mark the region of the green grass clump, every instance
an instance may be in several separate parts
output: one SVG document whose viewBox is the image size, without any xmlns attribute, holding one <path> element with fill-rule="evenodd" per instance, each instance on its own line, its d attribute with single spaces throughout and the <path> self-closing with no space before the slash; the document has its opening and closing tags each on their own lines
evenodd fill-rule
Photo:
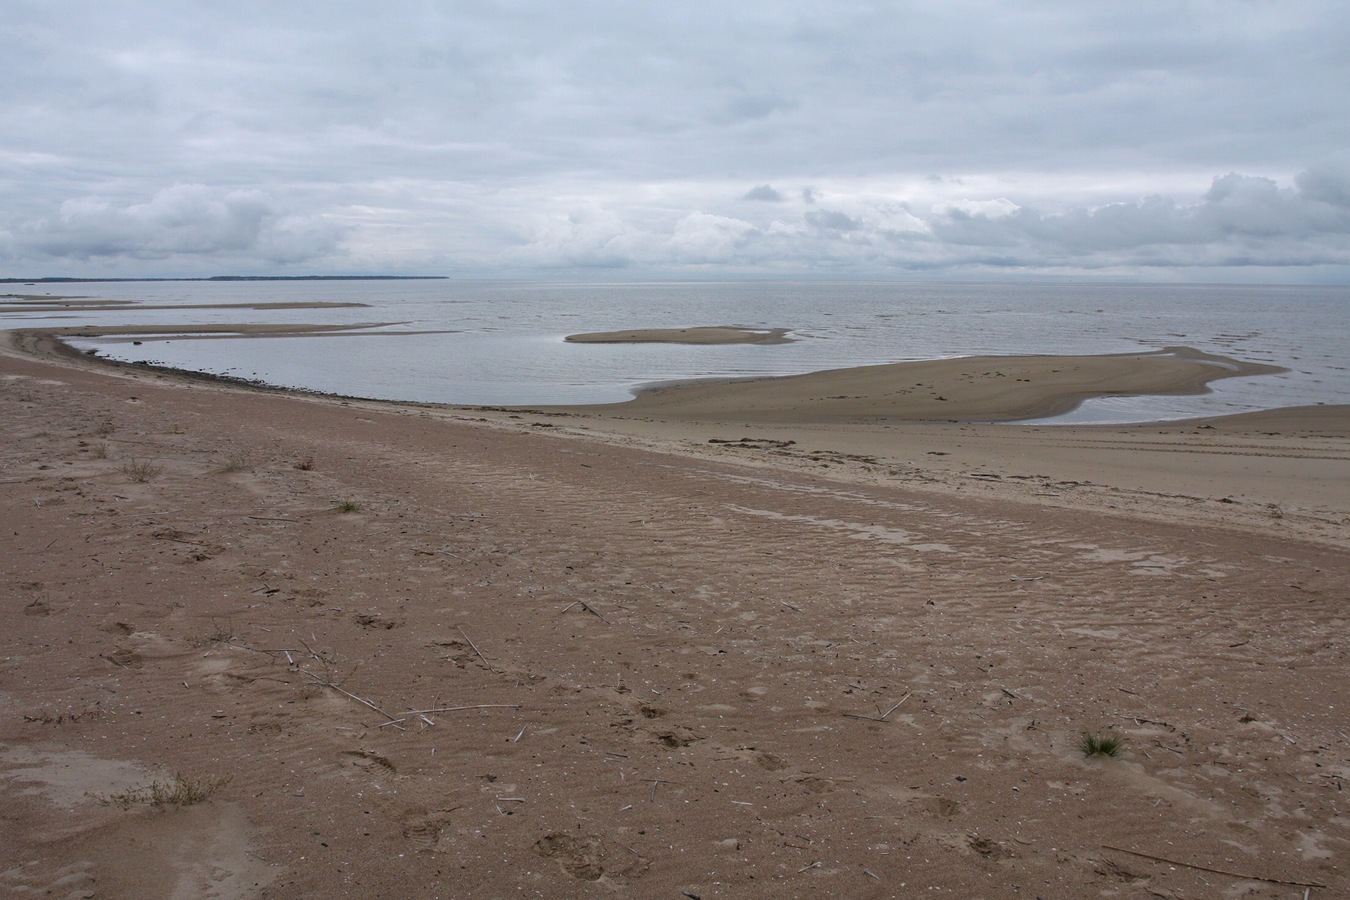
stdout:
<svg viewBox="0 0 1350 900">
<path fill-rule="evenodd" d="M 334 511 L 342 514 L 359 512 L 362 508 L 361 504 L 355 501 L 345 500 L 339 503 L 334 507 Z"/>
<path fill-rule="evenodd" d="M 1114 758 L 1120 754 L 1123 744 L 1123 740 L 1120 736 L 1105 734 L 1096 734 L 1089 732 L 1083 732 L 1078 746 L 1085 756 L 1090 757 L 1102 755 Z"/>
<path fill-rule="evenodd" d="M 189 806 L 204 802 L 232 779 L 228 776 L 213 778 L 195 778 L 176 773 L 166 781 L 153 781 L 150 785 L 131 789 L 109 795 L 90 795 L 105 805 L 115 805 L 125 809 L 137 804 Z"/>
</svg>

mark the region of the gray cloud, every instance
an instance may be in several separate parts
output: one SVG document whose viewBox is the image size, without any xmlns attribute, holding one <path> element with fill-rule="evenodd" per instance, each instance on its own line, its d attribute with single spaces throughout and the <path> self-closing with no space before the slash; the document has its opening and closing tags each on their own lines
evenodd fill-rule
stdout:
<svg viewBox="0 0 1350 900">
<path fill-rule="evenodd" d="M 1291 188 L 1264 177 L 1229 174 L 1213 178 L 1207 190 L 1185 201 L 1159 196 L 1055 210 L 1020 205 L 1007 198 L 949 200 L 924 206 L 896 196 L 831 194 L 828 208 L 785 201 L 754 217 L 730 210 L 703 212 L 676 217 L 625 220 L 615 213 L 607 218 L 602 245 L 609 250 L 608 265 L 663 270 L 682 265 L 730 265 L 752 270 L 804 273 L 845 269 L 900 272 L 970 271 L 1115 273 L 1124 270 L 1172 277 L 1191 269 L 1210 273 L 1217 268 L 1350 267 L 1350 206 L 1343 204 L 1343 170 L 1323 165 L 1300 174 Z M 568 258 L 554 254 L 571 244 L 554 229 L 546 240 L 528 243 L 527 256 L 540 265 L 564 265 Z"/>
<path fill-rule="evenodd" d="M 352 0 L 316 5 L 241 0 L 234 4 L 12 0 L 0 25 L 0 253 L 10 269 L 54 260 L 148 274 L 249 265 L 281 270 L 321 262 L 337 271 L 494 271 L 619 265 L 671 272 L 685 266 L 885 272 L 1108 267 L 1116 275 L 1304 257 L 1309 267 L 1345 266 L 1346 147 L 1350 146 L 1350 21 L 1335 0 L 1294 0 L 1280 5 L 1195 3 L 1117 6 L 1046 0 L 993 7 L 925 0 L 894 4 L 752 0 L 739 4 L 632 5 L 613 0 L 570 6 L 538 2 L 372 6 Z"/>
<path fill-rule="evenodd" d="M 744 195 L 742 199 L 753 201 L 780 203 L 785 201 L 784 196 L 768 184 L 761 184 L 753 188 Z"/>
<path fill-rule="evenodd" d="M 176 185 L 162 190 L 143 203 L 120 207 L 91 197 L 65 201 L 55 216 L 27 223 L 12 239 L 13 252 L 77 261 L 106 257 L 123 257 L 139 261 L 157 261 L 185 257 L 228 258 L 266 264 L 308 263 L 334 253 L 341 229 L 315 218 L 280 214 L 259 191 L 220 191 L 201 185 Z"/>
<path fill-rule="evenodd" d="M 808 211 L 804 216 L 805 221 L 813 227 L 826 232 L 850 232 L 859 230 L 860 224 L 849 216 L 842 212 L 830 210 Z"/>
</svg>

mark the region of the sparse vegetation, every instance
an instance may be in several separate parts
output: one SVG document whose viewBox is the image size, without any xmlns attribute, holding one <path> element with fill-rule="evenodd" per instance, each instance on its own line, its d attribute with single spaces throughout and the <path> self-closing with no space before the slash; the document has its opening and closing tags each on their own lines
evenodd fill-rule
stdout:
<svg viewBox="0 0 1350 900">
<path fill-rule="evenodd" d="M 236 636 L 234 629 L 227 624 L 215 623 L 210 631 L 202 634 L 189 637 L 188 641 L 191 646 L 199 648 L 221 643 L 230 643 Z"/>
<path fill-rule="evenodd" d="M 343 500 L 334 507 L 334 511 L 341 514 L 346 514 L 359 512 L 362 508 L 359 502 L 348 500 Z"/>
<path fill-rule="evenodd" d="M 306 456 L 300 460 L 295 464 L 295 468 L 302 471 L 309 471 L 313 469 L 315 462 L 313 456 Z"/>
<path fill-rule="evenodd" d="M 106 459 L 109 453 L 107 442 L 101 442 L 92 446 L 90 451 L 93 457 L 97 459 Z"/>
<path fill-rule="evenodd" d="M 228 776 L 215 778 L 194 778 L 175 772 L 172 777 L 165 781 L 154 780 L 149 785 L 106 795 L 90 794 L 93 798 L 104 805 L 115 805 L 125 809 L 137 804 L 189 806 L 206 801 L 232 779 Z"/>
<path fill-rule="evenodd" d="M 94 434 L 100 436 L 106 437 L 112 434 L 115 428 L 111 420 L 103 420 L 94 430 Z"/>
<path fill-rule="evenodd" d="M 252 460 L 250 454 L 246 451 L 233 451 L 227 458 L 221 469 L 222 473 L 230 473 L 248 470 L 252 465 Z"/>
<path fill-rule="evenodd" d="M 1090 732 L 1083 732 L 1078 746 L 1085 756 L 1090 757 L 1102 755 L 1114 758 L 1120 754 L 1124 739 L 1116 735 L 1106 734 L 1097 734 Z"/>
<path fill-rule="evenodd" d="M 138 461 L 133 458 L 122 466 L 121 471 L 132 481 L 138 483 L 145 483 L 151 481 L 162 472 L 162 467 L 148 462 Z"/>
</svg>

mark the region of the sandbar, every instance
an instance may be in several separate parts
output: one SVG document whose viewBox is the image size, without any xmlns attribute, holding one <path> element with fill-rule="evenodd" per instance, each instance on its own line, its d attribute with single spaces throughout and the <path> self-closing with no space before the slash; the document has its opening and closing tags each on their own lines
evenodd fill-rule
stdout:
<svg viewBox="0 0 1350 900">
<path fill-rule="evenodd" d="M 10 342 L 28 352 L 64 354 L 70 350 L 68 341 L 97 339 L 105 343 L 130 343 L 148 340 L 256 339 L 282 337 L 373 337 L 406 336 L 417 334 L 448 333 L 444 330 L 419 330 L 391 331 L 381 330 L 406 323 L 398 322 L 371 322 L 350 324 L 260 323 L 223 323 L 180 325 L 141 325 L 52 327 L 41 329 L 20 329 L 8 333 Z"/>
<path fill-rule="evenodd" d="M 585 407 L 592 414 L 643 416 L 690 422 L 738 422 L 762 424 L 836 424 L 890 421 L 1009 421 L 1053 416 L 1069 411 L 1090 396 L 1200 394 L 1214 379 L 1284 372 L 1280 367 L 1241 361 L 1180 346 L 1152 352 L 1093 356 L 991 356 L 894 363 L 753 380 L 686 383 L 642 391 L 630 402 Z"/>
<path fill-rule="evenodd" d="M 794 342 L 789 329 L 783 328 L 760 329 L 735 326 L 698 326 L 686 328 L 654 328 L 585 333 L 569 335 L 564 340 L 574 343 L 668 343 L 702 345 L 737 344 L 780 344 Z"/>
<path fill-rule="evenodd" d="M 8 303 L 0 302 L 0 313 L 9 312 L 37 313 L 44 312 L 66 312 L 77 310 L 81 312 L 134 310 L 139 311 L 237 309 L 266 310 L 365 308 L 370 304 L 344 301 L 302 301 L 205 304 L 146 304 L 130 300 L 84 299 L 74 298 L 52 298 L 37 296 L 7 295 L 15 300 Z"/>
</svg>

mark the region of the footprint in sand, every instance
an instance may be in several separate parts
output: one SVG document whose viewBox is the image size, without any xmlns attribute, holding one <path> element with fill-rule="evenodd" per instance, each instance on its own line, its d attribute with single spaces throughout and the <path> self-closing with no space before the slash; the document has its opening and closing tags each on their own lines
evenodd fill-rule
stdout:
<svg viewBox="0 0 1350 900">
<path fill-rule="evenodd" d="M 397 774 L 396 766 L 387 758 L 373 752 L 362 750 L 343 751 L 340 756 L 352 766 L 372 774 L 387 774 L 392 775 Z"/>
<path fill-rule="evenodd" d="M 440 846 L 441 835 L 452 822 L 452 815 L 459 807 L 449 809 L 439 810 L 428 813 L 417 813 L 409 814 L 404 823 L 402 833 L 413 845 L 415 849 L 421 851 L 444 852 Z"/>
</svg>

